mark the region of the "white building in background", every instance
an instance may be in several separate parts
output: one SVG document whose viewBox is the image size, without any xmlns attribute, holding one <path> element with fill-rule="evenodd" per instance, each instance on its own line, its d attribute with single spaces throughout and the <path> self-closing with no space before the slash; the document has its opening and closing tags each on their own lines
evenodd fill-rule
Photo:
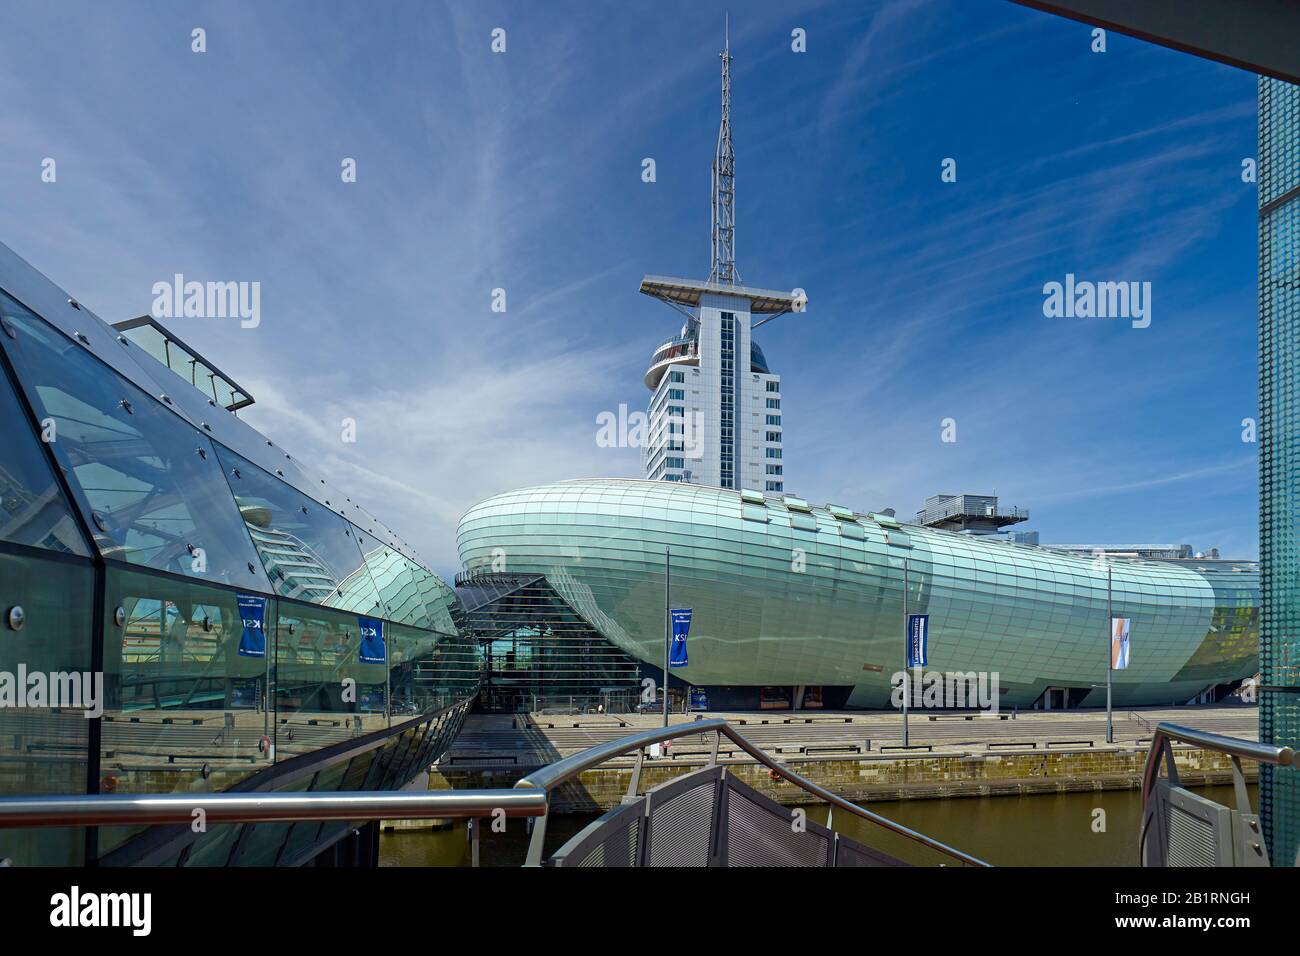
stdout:
<svg viewBox="0 0 1300 956">
<path fill-rule="evenodd" d="M 652 393 L 648 416 L 648 438 L 644 459 L 646 478 L 689 482 L 726 488 L 784 492 L 783 427 L 780 376 L 771 373 L 761 350 L 751 339 L 754 302 L 783 294 L 735 287 L 725 294 L 710 288 L 710 284 L 648 276 L 642 283 L 642 292 L 662 298 L 672 294 L 692 298 L 694 315 L 687 319 L 679 334 L 656 348 L 644 381 Z"/>
<path fill-rule="evenodd" d="M 735 264 L 734 157 L 730 125 L 730 47 L 722 52 L 722 116 L 713 169 L 713 267 L 708 281 L 646 275 L 639 290 L 668 304 L 686 316 L 679 334 L 655 349 L 644 382 L 652 393 L 643 463 L 646 478 L 777 493 L 785 491 L 784 433 L 780 377 L 771 373 L 761 349 L 752 339 L 753 329 L 782 314 L 803 310 L 806 301 L 800 289 L 789 293 L 742 286 Z"/>
</svg>

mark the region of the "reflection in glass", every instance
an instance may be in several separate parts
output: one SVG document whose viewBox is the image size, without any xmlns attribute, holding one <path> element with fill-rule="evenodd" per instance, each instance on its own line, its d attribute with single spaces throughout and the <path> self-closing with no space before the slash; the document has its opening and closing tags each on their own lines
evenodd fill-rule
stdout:
<svg viewBox="0 0 1300 956">
<path fill-rule="evenodd" d="M 216 451 L 241 515 L 273 589 L 283 597 L 367 613 L 380 610 L 379 595 L 365 565 L 356 533 L 341 517 L 230 450 L 218 445 Z"/>
<path fill-rule="evenodd" d="M 36 546 L 87 557 L 89 550 L 40 445 L 40 440 L 27 426 L 27 416 L 6 376 L 0 371 L 0 422 L 4 423 L 5 438 L 0 444 L 0 540 Z"/>
<path fill-rule="evenodd" d="M 93 570 L 90 562 L 0 553 L 0 607 L 23 606 L 27 621 L 21 630 L 4 629 L 0 645 L 0 671 L 14 676 L 23 667 L 27 673 L 88 673 L 91 669 Z M 87 753 L 91 723 L 82 711 L 46 706 L 0 706 L 0 795 L 85 793 L 87 781 Z M 0 859 L 10 859 L 14 865 L 74 865 L 81 861 L 84 837 L 80 829 L 0 829 Z"/>
<path fill-rule="evenodd" d="M 452 634 L 456 631 L 449 609 L 454 601 L 454 592 L 443 582 L 423 567 L 384 545 L 374 544 L 373 548 L 363 545 L 366 564 L 379 591 L 390 620 Z"/>
<path fill-rule="evenodd" d="M 103 555 L 163 570 L 244 587 L 267 587 L 207 438 L 26 309 L 0 293 L 0 306 L 18 338 L 5 340 L 29 399 L 41 420 L 50 419 L 57 439 L 48 443 L 68 475 L 87 524 Z"/>
<path fill-rule="evenodd" d="M 329 609 L 281 603 L 276 630 L 275 691 L 276 728 L 275 751 L 279 760 L 388 727 L 385 663 L 361 663 L 361 630 L 357 615 Z"/>
<path fill-rule="evenodd" d="M 394 723 L 433 710 L 439 710 L 474 693 L 478 683 L 479 669 L 477 656 L 471 642 L 457 636 L 434 633 L 396 624 L 387 626 L 390 675 L 390 705 Z"/>
<path fill-rule="evenodd" d="M 13 363 L 14 381 L 0 368 L 0 608 L 23 606 L 28 623 L 0 641 L 0 671 L 89 672 L 96 641 L 103 656 L 99 772 L 88 780 L 92 724 L 78 710 L 0 708 L 0 793 L 204 793 L 230 789 L 280 760 L 383 729 L 473 695 L 478 683 L 472 643 L 456 634 L 448 609 L 453 593 L 425 568 L 393 551 L 391 534 L 371 518 L 364 531 L 234 453 L 215 445 L 203 431 L 118 374 L 82 346 L 0 292 L 0 308 L 12 337 L 0 333 L 0 346 Z M 269 863 L 284 837 L 301 840 L 315 828 L 216 826 L 195 843 L 188 864 L 223 863 L 237 844 L 241 862 Z M 23 863 L 80 863 L 86 840 L 82 830 L 0 830 L 0 858 Z M 371 754 L 354 756 L 314 778 L 316 786 L 400 784 L 400 771 L 425 753 L 409 734 L 401 764 L 380 766 Z M 108 855 L 144 828 L 100 829 L 98 851 Z M 365 618 L 382 619 L 384 642 L 361 648 Z M 49 455 L 65 473 L 75 501 L 65 501 Z M 48 450 L 32 427 L 32 414 L 50 429 Z M 107 562 L 92 563 L 87 531 Z M 282 787 L 305 787 L 309 781 L 297 776 Z"/>
<path fill-rule="evenodd" d="M 267 708 L 268 658 L 248 655 L 238 592 L 110 566 L 107 570 L 104 657 L 105 705 L 101 746 L 101 789 L 105 792 L 221 791 L 271 764 L 271 715 Z M 117 830 L 115 839 L 106 842 L 101 832 L 101 853 L 128 835 Z M 274 603 L 265 610 L 267 627 L 274 628 Z M 119 628 L 114 621 L 116 608 L 123 608 L 123 623 Z"/>
</svg>

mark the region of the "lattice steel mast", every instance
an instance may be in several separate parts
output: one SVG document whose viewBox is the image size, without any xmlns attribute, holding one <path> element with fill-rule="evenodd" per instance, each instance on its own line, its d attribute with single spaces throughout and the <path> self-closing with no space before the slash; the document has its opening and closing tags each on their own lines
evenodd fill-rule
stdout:
<svg viewBox="0 0 1300 956">
<path fill-rule="evenodd" d="M 728 25 L 723 51 L 720 55 L 722 62 L 722 113 L 712 177 L 712 264 L 709 282 L 736 285 L 740 280 L 735 263 L 735 209 L 734 174 L 735 158 L 730 126 L 730 74 L 729 29 Z"/>
</svg>

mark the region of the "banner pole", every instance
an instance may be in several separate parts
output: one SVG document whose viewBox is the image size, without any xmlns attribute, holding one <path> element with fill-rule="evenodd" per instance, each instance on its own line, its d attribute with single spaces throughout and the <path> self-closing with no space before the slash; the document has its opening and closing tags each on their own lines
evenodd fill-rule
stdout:
<svg viewBox="0 0 1300 956">
<path fill-rule="evenodd" d="M 670 587 L 670 547 L 665 544 L 665 631 L 663 681 L 663 727 L 669 727 L 668 681 L 671 634 Z"/>
<path fill-rule="evenodd" d="M 908 707 L 911 690 L 911 674 L 909 668 L 910 641 L 911 637 L 908 625 L 908 594 L 909 578 L 908 560 L 905 555 L 904 559 L 903 594 L 902 601 L 905 632 L 904 675 L 905 679 L 902 703 L 903 725 L 903 747 L 909 747 L 909 740 Z"/>
<path fill-rule="evenodd" d="M 1114 626 L 1112 603 L 1112 583 L 1111 566 L 1108 561 L 1107 566 L 1107 591 L 1107 639 L 1106 643 L 1107 663 L 1107 716 L 1106 735 L 1107 743 L 1114 744 L 1112 704 L 1112 681 L 1113 665 L 1111 644 Z"/>
</svg>

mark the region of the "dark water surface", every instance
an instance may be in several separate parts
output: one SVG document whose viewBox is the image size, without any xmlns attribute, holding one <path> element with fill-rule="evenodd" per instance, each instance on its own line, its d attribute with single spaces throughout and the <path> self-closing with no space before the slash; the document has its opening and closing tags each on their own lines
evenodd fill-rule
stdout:
<svg viewBox="0 0 1300 956">
<path fill-rule="evenodd" d="M 1138 790 L 1125 790 L 1016 797 L 986 797 L 870 803 L 868 809 L 991 863 L 1003 866 L 1136 866 L 1141 797 Z M 427 829 L 385 832 L 381 839 L 381 865 L 410 867 L 470 865 L 470 848 L 464 823 L 442 830 Z M 838 812 L 833 817 L 834 828 L 847 836 L 917 865 L 936 865 L 945 859 L 939 854 L 856 817 Z M 523 820 L 510 820 L 505 833 L 482 832 L 480 861 L 483 866 L 518 866 L 523 863 L 529 839 Z M 590 814 L 553 817 L 548 825 L 547 854 L 596 817 Z M 1230 807 L 1234 806 L 1232 786 L 1200 788 L 1197 793 Z M 826 806 L 807 807 L 810 820 L 825 823 Z M 1095 830 L 1098 809 L 1104 811 L 1104 832 Z M 1252 804 L 1257 801 L 1256 786 L 1250 785 Z"/>
</svg>

